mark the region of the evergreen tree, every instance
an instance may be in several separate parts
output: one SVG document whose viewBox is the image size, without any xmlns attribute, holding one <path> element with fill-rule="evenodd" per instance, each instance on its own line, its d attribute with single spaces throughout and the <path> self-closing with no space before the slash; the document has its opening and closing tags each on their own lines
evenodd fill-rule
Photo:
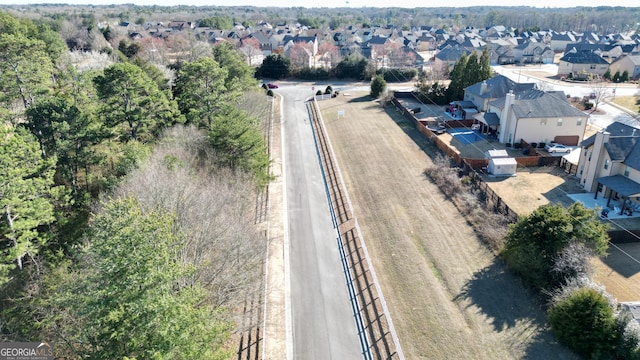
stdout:
<svg viewBox="0 0 640 360">
<path fill-rule="evenodd" d="M 237 91 L 229 91 L 224 84 L 227 77 L 227 70 L 220 67 L 218 63 L 209 57 L 203 57 L 191 62 L 184 64 L 178 74 L 174 91 L 180 110 L 185 116 L 188 123 L 193 124 L 201 128 L 210 129 L 212 120 L 221 109 L 226 106 L 241 94 Z"/>
<path fill-rule="evenodd" d="M 2 122 L 0 126 L 0 208 L 2 212 L 0 218 L 0 285 L 7 283 L 11 278 L 11 270 L 23 268 L 24 259 L 34 260 L 37 253 L 47 242 L 47 235 L 41 232 L 40 227 L 50 224 L 54 221 L 54 203 L 62 193 L 62 189 L 54 186 L 55 158 L 46 160 L 42 158 L 38 143 L 34 137 L 22 128 L 14 129 Z"/>
<path fill-rule="evenodd" d="M 167 94 L 159 89 L 157 84 L 152 80 L 137 66 L 129 63 L 119 63 L 106 68 L 103 75 L 97 76 L 94 80 L 98 96 L 103 102 L 100 112 L 105 120 L 105 124 L 113 129 L 113 133 L 125 139 L 136 140 L 149 140 L 158 136 L 161 130 L 175 122 L 183 122 L 176 103 L 168 98 Z"/>
<path fill-rule="evenodd" d="M 481 75 L 480 77 L 480 81 L 489 79 L 493 76 L 492 70 L 490 64 L 490 60 L 489 47 L 485 46 L 482 54 L 479 61 L 480 61 L 480 71 Z"/>
<path fill-rule="evenodd" d="M 467 57 L 464 53 L 459 60 L 455 64 L 450 74 L 450 84 L 447 90 L 447 97 L 449 101 L 462 100 L 464 93 L 464 83 L 465 69 L 467 65 Z"/>
</svg>

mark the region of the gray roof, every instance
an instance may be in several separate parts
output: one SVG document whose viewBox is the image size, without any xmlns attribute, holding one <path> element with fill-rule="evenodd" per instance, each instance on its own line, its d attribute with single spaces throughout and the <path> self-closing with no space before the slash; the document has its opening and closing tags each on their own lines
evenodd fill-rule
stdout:
<svg viewBox="0 0 640 360">
<path fill-rule="evenodd" d="M 502 75 L 498 75 L 486 80 L 486 91 L 483 95 L 482 91 L 482 82 L 474 84 L 464 89 L 465 92 L 487 99 L 495 99 L 502 98 L 511 91 L 517 93 L 535 88 L 535 83 L 517 83 L 510 79 Z"/>
<path fill-rule="evenodd" d="M 458 45 L 454 46 L 448 46 L 444 48 L 434 56 L 443 61 L 456 61 L 460 59 L 463 53 L 468 56 L 472 53 L 462 46 Z"/>
<path fill-rule="evenodd" d="M 587 117 L 584 113 L 572 106 L 567 102 L 563 92 L 545 92 L 541 90 L 531 89 L 516 94 L 512 109 L 517 118 L 543 118 L 582 117 Z M 505 98 L 501 98 L 491 102 L 500 108 L 504 108 Z"/>
<path fill-rule="evenodd" d="M 609 176 L 598 178 L 597 182 L 606 186 L 607 187 L 612 189 L 624 197 L 635 197 L 640 196 L 640 184 L 622 175 L 612 175 L 614 176 Z"/>
<path fill-rule="evenodd" d="M 599 55 L 595 53 L 591 52 L 570 52 L 563 56 L 560 60 L 566 62 L 574 64 L 604 64 L 608 65 L 608 62 Z"/>
<path fill-rule="evenodd" d="M 638 140 L 638 137 L 614 137 L 612 136 L 604 145 L 612 161 L 624 161 L 632 151 Z"/>
<path fill-rule="evenodd" d="M 491 126 L 492 125 L 498 125 L 500 124 L 500 120 L 497 114 L 493 112 L 485 112 L 483 116 L 484 121 L 487 125 Z"/>
</svg>

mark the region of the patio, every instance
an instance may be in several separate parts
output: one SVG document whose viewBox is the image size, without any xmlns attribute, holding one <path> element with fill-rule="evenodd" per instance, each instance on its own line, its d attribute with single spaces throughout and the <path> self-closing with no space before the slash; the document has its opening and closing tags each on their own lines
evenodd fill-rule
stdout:
<svg viewBox="0 0 640 360">
<path fill-rule="evenodd" d="M 594 208 L 603 209 L 609 208 L 607 216 L 610 219 L 619 219 L 640 218 L 640 210 L 635 209 L 631 215 L 625 214 L 621 215 L 620 212 L 622 205 L 622 200 L 611 200 L 609 207 L 607 207 L 607 203 L 608 199 L 599 195 L 597 199 L 594 199 L 595 193 L 579 193 L 577 194 L 568 194 L 568 197 L 575 201 L 580 202 L 587 208 L 596 209 Z M 629 203 L 627 203 L 627 207 L 629 207 Z"/>
</svg>

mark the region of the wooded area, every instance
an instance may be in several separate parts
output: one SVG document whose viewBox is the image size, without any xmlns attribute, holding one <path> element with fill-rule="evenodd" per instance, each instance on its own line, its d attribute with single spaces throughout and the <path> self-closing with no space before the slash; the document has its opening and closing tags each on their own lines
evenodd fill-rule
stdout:
<svg viewBox="0 0 640 360">
<path fill-rule="evenodd" d="M 264 125 L 270 113 L 271 99 L 257 85 L 253 72 L 234 48 L 222 45 L 165 69 L 127 52 L 129 45 L 113 51 L 109 61 L 85 71 L 70 63 L 70 55 L 55 23 L 41 19 L 29 20 L 0 11 L 0 209 L 0 341 L 30 341 L 43 338 L 56 344 L 56 357 L 72 359 L 160 358 L 221 359 L 231 356 L 228 339 L 239 327 L 238 315 L 245 296 L 260 289 L 266 238 L 255 229 L 253 209 L 256 194 L 269 180 Z"/>
</svg>

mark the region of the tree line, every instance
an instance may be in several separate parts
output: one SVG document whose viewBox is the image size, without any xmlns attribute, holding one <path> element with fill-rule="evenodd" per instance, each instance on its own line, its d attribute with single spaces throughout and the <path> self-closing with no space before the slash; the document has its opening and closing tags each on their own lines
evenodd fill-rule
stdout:
<svg viewBox="0 0 640 360">
<path fill-rule="evenodd" d="M 66 44 L 47 22 L 17 18 L 0 11 L 0 265 L 0 339 L 14 341 L 41 339 L 55 342 L 57 358 L 165 358 L 220 359 L 229 357 L 228 338 L 237 328 L 235 317 L 241 299 L 249 292 L 258 290 L 266 239 L 256 231 L 251 214 L 255 193 L 270 181 L 264 134 L 265 117 L 269 114 L 270 100 L 257 85 L 253 71 L 233 47 L 223 44 L 198 57 L 172 64 L 173 81 L 164 76 L 167 70 L 114 49 L 117 61 L 99 70 L 78 71 L 70 62 Z"/>
</svg>

